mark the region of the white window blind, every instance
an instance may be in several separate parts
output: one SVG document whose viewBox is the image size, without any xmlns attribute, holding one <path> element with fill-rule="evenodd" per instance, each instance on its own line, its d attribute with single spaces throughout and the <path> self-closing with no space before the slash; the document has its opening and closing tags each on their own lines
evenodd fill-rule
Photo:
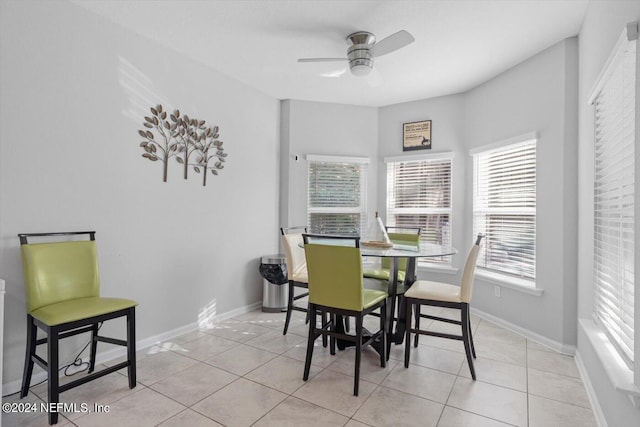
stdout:
<svg viewBox="0 0 640 427">
<path fill-rule="evenodd" d="M 427 158 L 416 160 L 387 160 L 387 225 L 398 227 L 419 227 L 421 231 L 421 241 L 451 246 L 451 181 L 452 161 L 451 154 L 445 157 L 439 156 L 432 158 Z M 441 259 L 431 258 L 420 259 L 420 263 L 434 262 L 445 263 L 451 263 L 451 257 L 442 257 Z M 442 232 L 448 228 L 448 232 Z"/>
<path fill-rule="evenodd" d="M 478 258 L 478 266 L 497 273 L 510 275 L 535 281 L 536 263 L 536 142 L 535 135 L 527 135 L 525 140 L 519 137 L 520 142 L 512 143 L 483 151 L 474 151 L 473 200 L 473 223 L 474 235 L 480 233 L 485 234 L 485 240 Z"/>
<path fill-rule="evenodd" d="M 595 111 L 594 181 L 594 319 L 599 323 L 628 364 L 632 366 L 634 359 L 634 289 L 635 285 L 634 266 L 634 202 L 635 194 L 634 181 L 636 133 L 635 125 L 637 40 L 628 41 L 625 33 L 620 39 L 598 83 L 591 99 Z"/>
<path fill-rule="evenodd" d="M 308 224 L 310 232 L 322 234 L 361 235 L 367 223 L 366 214 L 366 183 L 368 164 L 368 159 L 315 156 L 307 156 L 308 164 Z"/>
</svg>

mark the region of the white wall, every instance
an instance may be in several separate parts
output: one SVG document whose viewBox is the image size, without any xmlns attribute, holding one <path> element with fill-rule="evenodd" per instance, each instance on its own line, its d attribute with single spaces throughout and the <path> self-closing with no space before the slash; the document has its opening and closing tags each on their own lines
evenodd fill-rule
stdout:
<svg viewBox="0 0 640 427">
<path fill-rule="evenodd" d="M 575 281 L 575 241 L 576 169 L 577 123 L 575 115 L 567 112 L 576 105 L 577 55 L 577 40 L 573 38 L 556 44 L 488 82 L 468 92 L 466 96 L 465 131 L 466 148 L 472 149 L 494 142 L 534 131 L 538 133 L 537 155 L 536 264 L 536 285 L 545 291 L 540 297 L 503 287 L 500 298 L 493 296 L 493 286 L 481 278 L 477 278 L 474 293 L 474 307 L 567 346 L 575 345 L 576 302 Z M 469 173 L 466 183 L 469 204 L 471 199 L 472 178 Z M 467 223 L 472 223 L 471 207 L 466 212 Z M 469 170 L 471 170 L 471 159 L 467 157 Z"/>
<path fill-rule="evenodd" d="M 283 169 L 280 173 L 282 178 L 281 189 L 283 196 L 281 204 L 281 226 L 297 226 L 307 224 L 307 193 L 308 171 L 305 156 L 309 154 L 360 157 L 366 157 L 370 159 L 368 179 L 367 204 L 370 215 L 376 210 L 377 202 L 376 186 L 377 166 L 376 162 L 378 138 L 377 134 L 378 108 L 337 104 L 292 100 L 281 101 L 281 164 Z M 294 158 L 297 154 L 298 160 Z"/>
<path fill-rule="evenodd" d="M 0 276 L 6 280 L 4 383 L 18 382 L 22 371 L 25 325 L 25 299 L 17 233 L 96 229 L 103 295 L 130 297 L 139 301 L 137 331 L 140 340 L 196 322 L 205 307 L 208 315 L 220 314 L 261 301 L 261 279 L 257 271 L 260 256 L 278 251 L 278 234 L 279 105 L 278 101 L 92 14 L 67 2 L 1 1 L 0 66 Z M 184 181 L 177 163 L 170 166 L 168 183 L 162 183 L 161 164 L 143 160 L 137 132 L 149 107 L 159 102 L 219 126 L 228 156 L 227 166 L 218 177 L 210 175 L 204 188 L 197 174 Z M 83 344 L 77 342 L 66 345 L 61 352 L 68 357 Z M 117 334 L 125 329 L 111 328 Z"/>
<path fill-rule="evenodd" d="M 460 251 L 460 255 L 453 257 L 453 266 L 462 269 L 468 248 L 472 245 L 472 160 L 468 153 L 470 149 L 534 131 L 538 132 L 537 207 L 537 284 L 545 290 L 542 296 L 535 296 L 503 287 L 500 298 L 493 297 L 493 285 L 477 277 L 474 292 L 474 307 L 541 336 L 559 348 L 570 350 L 575 343 L 576 313 L 575 262 L 576 167 L 577 121 L 575 113 L 577 94 L 577 40 L 573 38 L 559 43 L 466 93 L 380 108 L 379 121 L 380 156 L 378 186 L 379 209 L 386 204 L 383 157 L 401 155 L 402 122 L 429 119 L 433 120 L 433 152 L 452 151 L 454 155 L 453 172 L 453 207 L 452 230 L 453 243 Z M 439 275 L 429 272 L 429 278 L 454 282 L 461 276 Z"/>
<path fill-rule="evenodd" d="M 593 147 L 594 142 L 593 123 L 593 109 L 587 102 L 592 88 L 597 78 L 625 25 L 630 22 L 640 20 L 640 1 L 592 1 L 589 4 L 580 34 L 579 61 L 579 161 L 578 177 L 579 181 L 578 254 L 578 315 L 580 319 L 590 319 L 593 305 Z M 578 328 L 578 350 L 587 373 L 590 384 L 597 397 L 599 408 L 607 423 L 611 427 L 640 425 L 640 409 L 634 408 L 626 394 L 615 389 L 610 380 L 583 329 Z"/>
</svg>

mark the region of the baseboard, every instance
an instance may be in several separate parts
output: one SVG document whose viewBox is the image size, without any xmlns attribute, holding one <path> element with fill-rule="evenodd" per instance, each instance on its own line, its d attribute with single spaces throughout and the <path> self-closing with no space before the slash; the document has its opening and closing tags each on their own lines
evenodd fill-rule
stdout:
<svg viewBox="0 0 640 427">
<path fill-rule="evenodd" d="M 599 403 L 596 395 L 595 390 L 592 384 L 586 368 L 580 354 L 579 350 L 576 350 L 574 358 L 581 377 L 586 390 L 597 422 L 599 427 L 608 427 L 605 416 Z"/>
<path fill-rule="evenodd" d="M 496 324 L 506 329 L 519 334 L 539 344 L 543 345 L 563 354 L 573 356 L 576 351 L 576 347 L 572 345 L 568 345 L 548 338 L 495 316 L 479 310 L 475 308 L 471 308 L 471 313 L 483 319 Z"/>
<path fill-rule="evenodd" d="M 136 349 L 139 351 L 173 338 L 200 329 L 199 322 L 194 322 L 163 333 L 136 341 Z M 255 303 L 245 306 L 212 317 L 207 321 L 213 323 L 228 319 L 261 308 L 262 302 L 260 301 Z M 125 347 L 118 347 L 102 352 L 96 353 L 96 364 L 106 363 L 117 358 L 127 355 Z M 21 380 L 19 379 L 2 385 L 2 391 L 3 395 L 13 394 L 20 391 L 21 385 Z M 33 374 L 31 384 L 34 385 L 45 381 L 47 377 L 46 372 L 42 371 Z"/>
</svg>

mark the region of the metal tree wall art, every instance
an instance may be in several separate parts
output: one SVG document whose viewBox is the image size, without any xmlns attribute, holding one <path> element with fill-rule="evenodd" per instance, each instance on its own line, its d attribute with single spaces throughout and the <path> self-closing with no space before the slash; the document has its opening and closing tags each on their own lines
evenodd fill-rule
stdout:
<svg viewBox="0 0 640 427">
<path fill-rule="evenodd" d="M 150 108 L 152 116 L 146 117 L 143 124 L 147 129 L 139 130 L 139 135 L 146 139 L 139 144 L 146 151 L 141 156 L 152 161 L 163 161 L 163 181 L 166 182 L 169 159 L 174 156 L 176 161 L 183 165 L 183 178 L 187 179 L 190 165 L 197 174 L 203 172 L 203 186 L 206 186 L 208 169 L 213 175 L 218 175 L 218 171 L 224 168 L 223 164 L 227 155 L 224 151 L 222 141 L 218 140 L 219 126 L 205 126 L 205 120 L 200 120 L 183 115 L 177 110 L 170 114 L 163 110 L 161 104 Z M 195 163 L 189 162 L 193 154 L 197 159 Z M 158 135 L 158 139 L 152 130 L 155 130 Z M 212 159 L 218 159 L 211 165 Z"/>
</svg>

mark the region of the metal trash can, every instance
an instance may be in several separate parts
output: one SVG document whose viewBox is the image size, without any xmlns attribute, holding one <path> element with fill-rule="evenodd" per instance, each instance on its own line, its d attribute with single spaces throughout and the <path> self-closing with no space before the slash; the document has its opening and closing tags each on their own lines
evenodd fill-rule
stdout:
<svg viewBox="0 0 640 427">
<path fill-rule="evenodd" d="M 279 254 L 277 255 L 269 255 L 261 257 L 260 273 L 263 278 L 263 297 L 262 312 L 281 312 L 286 311 L 288 302 L 288 286 L 284 285 L 288 283 L 285 256 Z"/>
</svg>

